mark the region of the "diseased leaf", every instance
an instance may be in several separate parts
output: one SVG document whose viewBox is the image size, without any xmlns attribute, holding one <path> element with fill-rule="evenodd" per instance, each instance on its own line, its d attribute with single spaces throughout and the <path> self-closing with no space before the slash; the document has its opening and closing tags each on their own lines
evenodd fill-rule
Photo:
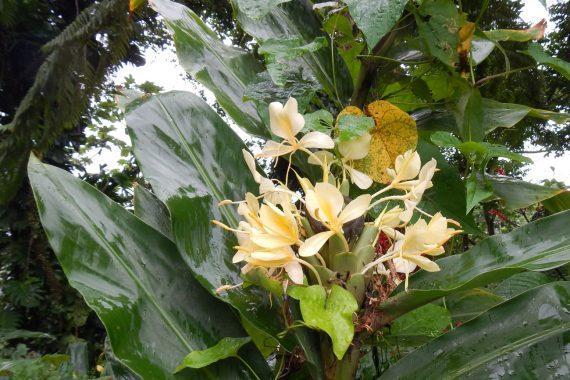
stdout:
<svg viewBox="0 0 570 380">
<path fill-rule="evenodd" d="M 557 71 L 561 74 L 567 79 L 570 80 L 570 63 L 567 62 L 559 58 L 553 57 L 547 54 L 539 44 L 535 43 L 531 43 L 526 51 L 522 52 L 532 57 L 537 63 L 546 65 Z"/>
<path fill-rule="evenodd" d="M 174 372 L 179 372 L 186 368 L 192 368 L 199 369 L 221 360 L 238 356 L 238 350 L 243 346 L 251 341 L 250 337 L 237 338 L 225 337 L 219 341 L 216 345 L 203 350 L 195 350 L 189 353 L 176 368 Z"/>
<path fill-rule="evenodd" d="M 336 126 L 338 130 L 338 141 L 350 141 L 362 136 L 364 133 L 368 132 L 374 128 L 375 124 L 374 119 L 370 117 L 346 114 L 344 115 L 339 115 Z"/>
<path fill-rule="evenodd" d="M 253 19 L 257 19 L 261 18 L 265 16 L 272 10 L 280 4 L 287 2 L 292 0 L 236 0 L 240 10 L 249 17 Z"/>
<path fill-rule="evenodd" d="M 550 198 L 565 191 L 561 189 L 548 187 L 534 184 L 524 181 L 509 177 L 486 175 L 485 180 L 492 188 L 494 194 L 505 202 L 505 206 L 511 210 L 528 207 L 529 206 Z"/>
<path fill-rule="evenodd" d="M 536 288 L 498 305 L 480 316 L 424 345 L 397 362 L 382 373 L 381 379 L 423 379 L 462 378 L 483 379 L 504 377 L 517 378 L 523 377 L 542 378 L 555 378 L 557 374 L 565 374 L 567 369 L 567 348 L 570 343 L 570 314 L 567 309 L 570 302 L 570 282 L 558 282 Z"/>
<path fill-rule="evenodd" d="M 459 32 L 465 21 L 465 16 L 458 13 L 457 8 L 454 2 L 450 0 L 430 0 L 423 1 L 418 10 L 418 15 L 416 15 L 416 22 L 418 26 L 420 36 L 425 42 L 431 55 L 437 58 L 446 65 L 454 68 L 458 59 L 457 49 L 459 44 Z"/>
<path fill-rule="evenodd" d="M 292 62 L 291 61 L 306 54 L 314 52 L 322 48 L 327 45 L 327 40 L 323 37 L 318 37 L 306 44 L 302 37 L 291 37 L 293 38 L 268 39 L 262 42 L 258 50 L 260 54 L 264 56 L 268 72 L 275 83 L 280 86 L 284 86 L 286 79 L 285 72 L 291 69 Z"/>
<path fill-rule="evenodd" d="M 482 286 L 493 282 L 497 282 L 523 271 L 546 271 L 570 263 L 570 236 L 565 232 L 570 222 L 570 210 L 534 221 L 508 233 L 489 237 L 462 254 L 449 256 L 436 261 L 442 271 L 434 272 L 419 271 L 410 277 L 408 292 L 404 291 L 403 286 L 397 287 L 396 294 L 379 306 L 387 319 L 394 318 L 427 303 L 456 292 Z"/>
<path fill-rule="evenodd" d="M 343 1 L 348 5 L 349 11 L 359 29 L 363 31 L 369 50 L 371 50 L 380 40 L 384 36 L 393 28 L 401 16 L 408 0 L 372 0 L 368 1 L 352 0 Z"/>
<path fill-rule="evenodd" d="M 471 44 L 471 58 L 474 65 L 477 65 L 484 61 L 491 53 L 494 49 L 495 43 L 486 39 L 478 37 L 474 37 Z"/>
<path fill-rule="evenodd" d="M 300 301 L 300 307 L 304 322 L 310 327 L 324 331 L 328 334 L 332 341 L 334 353 L 339 360 L 343 357 L 346 351 L 349 347 L 354 335 L 353 315 L 358 309 L 358 305 L 353 295 L 348 291 L 337 285 L 333 285 L 328 296 L 325 288 L 319 285 L 314 285 L 306 287 L 296 286 L 288 288 L 288 295 Z"/>
<path fill-rule="evenodd" d="M 361 160 L 355 161 L 355 167 L 369 176 L 379 183 L 388 183 L 392 179 L 387 175 L 386 169 L 392 167 L 397 156 L 411 149 L 415 149 L 418 139 L 417 129 L 414 120 L 410 115 L 386 101 L 379 100 L 369 104 L 366 108 L 366 114 L 373 118 L 375 123 L 375 128 L 370 132 L 372 136 L 369 155 Z"/>
<path fill-rule="evenodd" d="M 531 27 L 527 29 L 520 30 L 506 29 L 500 29 L 496 30 L 486 31 L 484 33 L 488 38 L 494 41 L 507 41 L 526 42 L 532 40 L 539 40 L 543 38 L 547 24 L 545 18 L 539 22 Z"/>
</svg>

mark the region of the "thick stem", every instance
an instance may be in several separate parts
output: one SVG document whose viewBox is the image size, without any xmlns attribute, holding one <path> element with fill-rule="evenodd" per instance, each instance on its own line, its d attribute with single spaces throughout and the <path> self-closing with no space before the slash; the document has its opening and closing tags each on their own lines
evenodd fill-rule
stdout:
<svg viewBox="0 0 570 380">
<path fill-rule="evenodd" d="M 356 340 L 354 340 L 351 346 L 347 351 L 341 361 L 337 359 L 332 350 L 332 346 L 330 340 L 328 338 L 324 338 L 321 342 L 322 351 L 325 374 L 325 378 L 328 380 L 354 380 L 359 365 L 361 356 L 360 353 L 360 343 Z"/>
<path fill-rule="evenodd" d="M 353 92 L 351 100 L 351 105 L 361 108 L 364 106 L 375 77 L 375 73 L 380 65 L 381 61 L 377 60 L 365 59 L 362 64 L 358 79 Z M 372 50 L 371 55 L 374 56 L 384 56 L 386 52 L 392 44 L 396 35 L 394 31 L 392 31 L 381 39 L 378 43 Z M 394 65 L 394 63 L 390 63 L 390 65 Z"/>
</svg>

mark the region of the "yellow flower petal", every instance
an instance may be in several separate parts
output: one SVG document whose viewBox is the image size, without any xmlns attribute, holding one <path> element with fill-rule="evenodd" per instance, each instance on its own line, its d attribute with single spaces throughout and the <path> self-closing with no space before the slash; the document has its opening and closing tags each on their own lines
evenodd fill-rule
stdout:
<svg viewBox="0 0 570 380">
<path fill-rule="evenodd" d="M 304 241 L 299 248 L 299 256 L 304 257 L 312 256 L 319 252 L 323 245 L 336 233 L 332 231 L 325 231 L 312 236 Z"/>
<path fill-rule="evenodd" d="M 306 148 L 325 149 L 330 149 L 334 148 L 334 142 L 331 137 L 321 132 L 314 131 L 308 133 L 302 137 L 299 141 L 299 145 Z"/>
<path fill-rule="evenodd" d="M 370 204 L 372 198 L 370 194 L 363 194 L 358 197 L 350 202 L 343 210 L 338 217 L 339 221 L 343 224 L 350 221 L 358 218 L 366 213 Z"/>
</svg>

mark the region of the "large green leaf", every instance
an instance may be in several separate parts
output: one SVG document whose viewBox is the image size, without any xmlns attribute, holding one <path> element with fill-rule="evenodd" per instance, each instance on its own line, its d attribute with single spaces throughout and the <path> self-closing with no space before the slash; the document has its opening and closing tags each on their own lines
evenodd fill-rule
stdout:
<svg viewBox="0 0 570 380">
<path fill-rule="evenodd" d="M 493 293 L 506 299 L 512 298 L 530 289 L 552 282 L 552 278 L 543 273 L 537 272 L 524 272 L 512 276 L 501 282 L 493 291 Z"/>
<path fill-rule="evenodd" d="M 233 206 L 218 207 L 217 203 L 224 199 L 242 199 L 247 191 L 255 191 L 256 186 L 243 160 L 241 150 L 245 145 L 228 125 L 199 96 L 183 92 L 170 92 L 154 96 L 129 112 L 126 116 L 135 156 L 146 179 L 150 182 L 157 197 L 166 204 L 170 212 L 174 239 L 186 262 L 198 281 L 209 291 L 234 306 L 249 323 L 261 331 L 275 336 L 282 328 L 275 308 L 270 308 L 267 293 L 258 291 L 253 287 L 244 290 L 240 288 L 217 295 L 216 289 L 222 285 L 240 283 L 239 267 L 231 262 L 236 242 L 235 237 L 230 233 L 212 225 L 211 220 L 220 220 L 236 227 L 239 219 Z"/>
<path fill-rule="evenodd" d="M 529 116 L 545 120 L 551 120 L 557 123 L 561 124 L 570 120 L 570 115 L 564 113 L 560 113 L 532 108 L 521 104 L 503 103 L 490 99 L 484 98 L 482 102 L 483 110 L 483 126 L 486 134 L 497 128 L 509 128 L 515 125 L 525 117 Z"/>
<path fill-rule="evenodd" d="M 263 136 L 269 135 L 260 118 L 253 103 L 243 101 L 244 92 L 247 86 L 256 81 L 256 74 L 263 71 L 263 67 L 252 54 L 238 48 L 226 45 L 194 12 L 182 5 L 169 0 L 156 0 L 152 2 L 154 8 L 164 19 L 172 32 L 177 54 L 181 64 L 188 73 L 214 93 L 219 104 L 237 124 L 252 134 Z"/>
<path fill-rule="evenodd" d="M 507 208 L 512 210 L 515 209 L 524 208 L 555 196 L 565 190 L 548 187 L 527 182 L 509 177 L 501 176 L 485 175 L 485 182 L 490 185 L 495 195 L 503 200 Z"/>
<path fill-rule="evenodd" d="M 400 18 L 404 10 L 406 4 L 409 0 L 370 0 L 366 1 L 356 0 L 345 0 L 351 15 L 359 29 L 364 33 L 369 49 L 372 49 L 379 42 L 382 37 L 388 33 Z"/>
<path fill-rule="evenodd" d="M 489 309 L 504 301 L 504 298 L 481 288 L 475 288 L 455 293 L 445 298 L 445 304 L 450 313 L 455 324 L 461 324 L 479 315 Z M 535 272 L 526 272 L 522 274 L 532 273 L 533 274 L 542 274 Z"/>
<path fill-rule="evenodd" d="M 237 20 L 243 29 L 261 44 L 269 39 L 280 40 L 298 39 L 304 45 L 309 44 L 319 37 L 327 37 L 320 22 L 312 8 L 312 3 L 308 0 L 297 0 L 281 4 L 273 8 L 265 16 L 255 19 L 249 17 L 243 9 L 242 1 L 232 0 Z M 326 47 L 304 54 L 297 58 L 290 61 L 291 67 L 300 66 L 304 68 L 306 74 L 310 74 L 315 77 L 327 94 L 335 99 L 340 98 L 341 103 L 350 97 L 352 90 L 352 80 L 345 64 L 335 50 L 331 52 L 334 47 L 329 43 Z"/>
<path fill-rule="evenodd" d="M 522 52 L 532 57 L 537 63 L 546 65 L 557 71 L 561 74 L 567 79 L 570 80 L 570 63 L 567 62 L 559 58 L 553 57 L 547 54 L 539 44 L 535 43 L 531 43 L 526 51 Z"/>
<path fill-rule="evenodd" d="M 452 293 L 481 286 L 492 282 L 496 282 L 523 271 L 545 271 L 570 262 L 570 236 L 567 232 L 570 221 L 570 210 L 527 224 L 507 234 L 497 235 L 485 239 L 466 252 L 436 260 L 442 271 L 436 272 L 420 271 L 410 277 L 408 291 L 404 291 L 402 286 L 396 289 L 397 294 L 380 305 L 387 319 L 391 319 L 432 301 Z"/>
<path fill-rule="evenodd" d="M 474 141 L 479 142 L 484 140 L 484 134 L 483 99 L 478 89 L 464 85 L 456 104 L 451 110 L 454 114 L 459 132 L 464 141 Z"/>
<path fill-rule="evenodd" d="M 134 211 L 135 215 L 156 230 L 160 232 L 171 240 L 173 240 L 171 228 L 170 214 L 166 206 L 156 196 L 139 184 L 135 183 L 134 188 L 134 198 L 133 196 Z"/>
<path fill-rule="evenodd" d="M 441 334 L 443 330 L 449 327 L 451 323 L 450 313 L 446 308 L 432 304 L 427 304 L 417 309 L 407 313 L 393 321 L 390 330 L 390 336 L 405 337 L 422 336 L 435 337 Z"/>
<path fill-rule="evenodd" d="M 41 220 L 51 245 L 72 287 L 78 290 L 103 322 L 109 335 L 113 351 L 121 362 L 146 379 L 172 379 L 172 372 L 189 351 L 209 347 L 225 336 L 241 336 L 245 334 L 229 307 L 209 295 L 192 276 L 175 246 L 171 241 L 88 184 L 57 168 L 42 164 L 32 156 L 28 169 Z M 197 374 L 204 378 L 249 378 L 247 368 L 236 361 L 233 366 L 213 366 Z M 261 372 L 266 373 L 267 369 L 259 353 L 249 356 L 248 362 Z"/>
<path fill-rule="evenodd" d="M 427 344 L 402 359 L 382 374 L 382 379 L 418 379 L 467 378 L 476 379 L 503 378 L 562 378 L 568 374 L 567 350 L 570 343 L 570 314 L 567 308 L 570 303 L 570 282 L 558 282 L 534 289 L 499 305 L 480 316 Z"/>
<path fill-rule="evenodd" d="M 457 47 L 459 43 L 459 30 L 464 22 L 465 17 L 459 13 L 455 4 L 452 0 L 424 0 L 416 13 L 416 20 L 420 37 L 426 44 L 428 52 L 450 67 L 454 67 L 458 58 L 457 51 Z"/>
<path fill-rule="evenodd" d="M 542 203 L 547 210 L 551 213 L 555 213 L 563 211 L 570 209 L 570 191 L 566 190 L 551 198 L 543 200 Z"/>
</svg>

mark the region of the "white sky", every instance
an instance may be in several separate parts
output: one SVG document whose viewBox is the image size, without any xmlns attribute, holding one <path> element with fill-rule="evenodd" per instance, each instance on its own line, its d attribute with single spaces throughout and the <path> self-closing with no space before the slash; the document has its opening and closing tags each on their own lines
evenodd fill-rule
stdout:
<svg viewBox="0 0 570 380">
<path fill-rule="evenodd" d="M 145 54 L 146 64 L 140 68 L 133 65 L 126 65 L 118 71 L 114 78 L 115 82 L 120 85 L 126 76 L 132 75 L 138 84 L 149 81 L 161 86 L 165 91 L 178 90 L 196 92 L 200 89 L 185 78 L 185 73 L 178 63 L 175 52 L 171 49 L 161 51 L 148 50 Z M 553 157 L 547 157 L 543 154 L 525 154 L 535 162 L 529 166 L 529 171 L 524 179 L 539 184 L 541 180 L 555 178 L 570 185 L 570 152 L 566 152 L 563 156 L 557 158 Z M 531 25 L 544 18 L 549 19 L 548 13 L 538 0 L 527 0 L 520 17 Z M 119 151 L 105 151 L 93 159 L 94 163 L 86 168 L 90 171 L 98 172 L 99 164 L 106 163 L 109 169 L 118 168 Z M 118 126 L 114 135 L 128 142 L 124 129 L 124 125 Z M 557 1 L 555 0 L 547 0 L 548 7 Z M 213 99 L 212 95 L 206 90 L 207 97 Z M 530 145 L 526 150 L 537 150 Z M 548 25 L 547 32 L 551 31 L 552 25 Z"/>
</svg>

